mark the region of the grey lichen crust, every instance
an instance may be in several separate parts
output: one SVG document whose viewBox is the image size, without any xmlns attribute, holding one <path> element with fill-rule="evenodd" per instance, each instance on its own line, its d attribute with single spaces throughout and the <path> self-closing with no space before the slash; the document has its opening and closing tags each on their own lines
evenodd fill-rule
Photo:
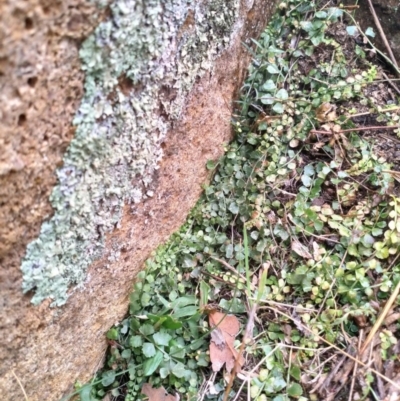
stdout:
<svg viewBox="0 0 400 401">
<path fill-rule="evenodd" d="M 186 96 L 196 78 L 212 67 L 212 60 L 218 52 L 227 46 L 238 14 L 239 0 L 212 0 L 200 2 L 191 10 L 187 0 L 116 0 L 111 6 L 111 18 L 100 24 L 92 35 L 83 43 L 80 53 L 85 74 L 85 94 L 75 118 L 76 133 L 64 157 L 63 167 L 57 171 L 58 183 L 50 198 L 54 211 L 53 217 L 42 225 L 39 237 L 28 245 L 26 255 L 22 264 L 24 292 L 35 290 L 32 303 L 37 304 L 47 298 L 51 298 L 53 307 L 63 305 L 67 299 L 67 291 L 72 284 L 83 284 L 88 266 L 104 254 L 105 235 L 117 227 L 121 219 L 124 204 L 139 202 L 152 194 L 149 185 L 162 155 L 160 146 L 173 118 L 179 117 Z M 193 13 L 195 23 L 188 33 L 177 34 L 189 13 Z M 163 99 L 161 88 L 173 91 L 176 95 L 174 100 Z"/>
</svg>

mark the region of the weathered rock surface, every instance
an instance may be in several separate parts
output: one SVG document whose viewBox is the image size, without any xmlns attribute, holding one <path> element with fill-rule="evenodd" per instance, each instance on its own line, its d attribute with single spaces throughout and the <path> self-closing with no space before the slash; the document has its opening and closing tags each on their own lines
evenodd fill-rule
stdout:
<svg viewBox="0 0 400 401">
<path fill-rule="evenodd" d="M 102 168 L 101 157 L 116 158 L 115 163 L 102 170 L 101 180 L 118 182 L 122 173 L 118 166 L 134 162 L 115 156 L 113 152 L 119 152 L 119 137 L 103 139 L 109 153 L 90 159 L 92 148 L 82 153 L 86 164 L 71 151 L 62 160 L 66 148 L 81 149 L 71 141 L 78 141 L 83 122 L 71 124 L 83 96 L 84 79 L 78 53 L 82 41 L 102 19 L 114 18 L 114 23 L 105 26 L 115 30 L 118 11 L 129 16 L 130 10 L 97 9 L 92 3 L 81 0 L 49 1 L 9 1 L 0 3 L 0 307 L 0 392 L 2 401 L 21 400 L 23 395 L 15 377 L 19 378 L 30 400 L 57 400 L 72 390 L 75 380 L 88 380 L 100 365 L 106 347 L 104 333 L 125 315 L 132 281 L 151 252 L 182 224 L 201 193 L 201 186 L 207 180 L 206 161 L 219 158 L 223 151 L 223 144 L 231 138 L 230 119 L 234 98 L 245 74 L 250 58 L 242 45 L 261 31 L 271 11 L 273 0 L 214 1 L 205 0 L 194 9 L 183 10 L 180 19 L 165 21 L 172 27 L 155 62 L 151 58 L 152 74 L 122 69 L 101 99 L 103 109 L 91 121 L 90 132 L 109 126 L 124 131 L 126 122 L 122 112 L 115 118 L 117 97 L 120 109 L 135 104 L 135 123 L 156 117 L 162 122 L 154 127 L 151 141 L 144 141 L 134 155 L 148 148 L 154 159 L 147 170 L 133 170 L 133 179 L 128 173 L 126 182 L 143 194 L 140 199 L 113 193 L 104 195 L 106 200 L 94 200 L 92 175 Z M 55 184 L 63 179 L 67 166 L 70 174 L 80 173 L 81 181 L 75 186 L 88 192 L 89 206 L 94 208 L 96 218 L 110 212 L 110 205 L 118 209 L 105 224 L 84 220 L 93 214 L 66 216 L 78 225 L 96 228 L 98 238 L 91 256 L 91 231 L 75 234 L 72 222 L 69 237 L 61 230 L 52 240 L 61 250 L 47 252 L 42 222 L 52 221 L 56 231 L 65 208 L 73 210 L 71 198 L 60 204 L 60 210 L 54 210 L 56 194 L 67 196 L 61 184 L 54 191 Z M 57 278 L 66 276 L 75 260 L 77 266 L 82 258 L 90 265 L 62 284 L 62 289 L 69 288 L 68 297 L 56 299 Z M 193 68 L 184 53 L 207 41 L 204 58 L 196 61 L 196 52 L 192 53 Z M 134 100 L 146 102 L 151 93 L 155 101 L 149 113 L 142 114 Z M 167 87 L 159 85 L 165 78 L 153 79 L 161 65 L 174 82 Z M 81 252 L 69 259 L 64 258 L 72 237 Z M 218 12 L 223 7 L 232 20 L 227 29 Z M 109 46 L 111 42 L 101 40 L 105 27 L 95 41 L 97 47 Z M 148 13 L 159 1 L 151 0 L 139 11 Z M 48 282 L 42 287 L 42 278 L 34 271 L 43 258 L 46 263 L 38 268 Z M 30 302 L 38 288 L 42 289 L 36 306 Z M 151 82 L 151 91 L 142 96 L 146 89 L 142 82 Z M 45 269 L 55 260 L 61 262 L 49 272 Z M 39 241 L 27 253 L 27 245 L 39 237 Z M 21 267 L 24 257 L 27 263 L 23 278 Z M 21 287 L 23 282 L 29 292 L 23 295 Z M 93 89 L 86 79 L 86 93 Z M 153 21 L 156 26 L 161 17 L 157 16 Z M 63 306 L 50 308 L 52 302 Z M 133 81 L 139 75 L 144 80 Z M 83 184 L 89 181 L 89 191 Z M 136 132 L 134 124 L 128 129 Z M 191 38 L 198 38 L 189 46 Z M 51 204 L 48 198 L 53 191 Z M 191 67 L 194 72 L 190 82 Z M 102 203 L 109 202 L 108 209 Z"/>
</svg>

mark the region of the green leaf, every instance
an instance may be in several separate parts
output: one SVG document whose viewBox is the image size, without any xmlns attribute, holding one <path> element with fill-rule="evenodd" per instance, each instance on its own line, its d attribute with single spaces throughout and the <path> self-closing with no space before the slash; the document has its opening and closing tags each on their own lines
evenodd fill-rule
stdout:
<svg viewBox="0 0 400 401">
<path fill-rule="evenodd" d="M 92 385 L 88 384 L 84 385 L 79 391 L 79 394 L 81 401 L 93 401 L 93 399 L 91 393 L 92 389 Z"/>
<path fill-rule="evenodd" d="M 101 382 L 104 387 L 107 387 L 111 385 L 115 381 L 116 373 L 114 370 L 109 370 L 111 371 L 107 371 L 102 374 L 102 378 Z"/>
<path fill-rule="evenodd" d="M 376 35 L 372 27 L 368 27 L 365 32 L 365 35 L 372 37 L 375 37 Z"/>
<path fill-rule="evenodd" d="M 121 354 L 121 357 L 125 359 L 130 359 L 132 352 L 130 349 L 124 349 Z"/>
<path fill-rule="evenodd" d="M 346 29 L 347 33 L 351 36 L 355 36 L 358 32 L 357 26 L 350 26 L 346 27 Z"/>
<path fill-rule="evenodd" d="M 169 367 L 161 367 L 159 373 L 161 378 L 164 379 L 170 374 L 170 370 Z"/>
<path fill-rule="evenodd" d="M 369 234 L 365 234 L 362 238 L 362 243 L 365 247 L 369 248 L 370 247 L 375 243 L 375 239 Z"/>
<path fill-rule="evenodd" d="M 284 112 L 284 108 L 282 104 L 280 103 L 275 103 L 272 108 L 274 112 L 276 112 L 278 114 L 282 114 Z"/>
<path fill-rule="evenodd" d="M 268 91 L 272 91 L 276 89 L 276 86 L 273 80 L 270 79 L 268 80 L 263 84 L 262 89 Z"/>
<path fill-rule="evenodd" d="M 312 178 L 310 178 L 310 177 L 306 175 L 302 175 L 301 178 L 301 180 L 304 186 L 309 187 L 311 186 L 312 182 Z"/>
<path fill-rule="evenodd" d="M 225 256 L 227 259 L 231 259 L 232 258 L 234 249 L 232 244 L 227 244 L 226 247 L 225 252 Z"/>
<path fill-rule="evenodd" d="M 178 362 L 172 369 L 172 374 L 178 378 L 182 378 L 186 376 L 188 372 L 188 369 L 182 363 Z"/>
<path fill-rule="evenodd" d="M 263 94 L 260 98 L 261 103 L 265 104 L 266 105 L 270 105 L 274 103 L 274 97 L 272 95 L 268 94 Z M 260 125 L 261 127 L 261 124 Z"/>
<path fill-rule="evenodd" d="M 307 32 L 311 31 L 313 29 L 313 25 L 312 25 L 311 21 L 301 21 L 300 24 L 301 28 Z"/>
<path fill-rule="evenodd" d="M 151 296 L 147 293 L 143 293 L 141 297 L 141 300 L 140 300 L 143 307 L 145 307 L 149 305 L 151 300 Z"/>
<path fill-rule="evenodd" d="M 106 336 L 106 337 L 111 340 L 115 340 L 118 339 L 118 330 L 115 328 L 110 329 L 107 333 Z"/>
<path fill-rule="evenodd" d="M 217 164 L 217 163 L 212 160 L 208 160 L 206 164 L 206 168 L 209 170 L 214 170 L 216 168 Z"/>
<path fill-rule="evenodd" d="M 203 280 L 201 280 L 200 283 L 200 306 L 203 307 L 207 305 L 208 303 L 209 296 L 211 291 L 211 287 Z"/>
<path fill-rule="evenodd" d="M 275 97 L 278 99 L 283 100 L 287 100 L 289 96 L 288 97 L 288 92 L 284 89 L 283 88 L 281 89 L 276 93 Z"/>
<path fill-rule="evenodd" d="M 309 164 L 304 167 L 304 175 L 311 176 L 313 176 L 315 174 L 315 170 L 313 165 L 311 164 Z"/>
<path fill-rule="evenodd" d="M 338 18 L 342 17 L 344 11 L 336 7 L 331 7 L 333 8 L 328 8 L 328 19 L 335 22 L 339 19 Z"/>
<path fill-rule="evenodd" d="M 186 353 L 186 351 L 184 347 L 179 345 L 173 345 L 172 347 L 171 345 L 170 351 L 169 353 L 172 358 L 176 358 L 181 359 L 185 357 Z"/>
<path fill-rule="evenodd" d="M 143 371 L 145 376 L 149 376 L 154 373 L 162 361 L 163 359 L 163 354 L 159 351 L 158 350 L 155 356 L 151 358 L 146 360 L 143 365 Z"/>
<path fill-rule="evenodd" d="M 195 296 L 184 296 L 178 298 L 173 301 L 171 306 L 173 310 L 174 309 L 178 307 L 184 307 L 184 306 L 196 304 L 197 299 L 196 298 Z"/>
<path fill-rule="evenodd" d="M 143 354 L 148 358 L 149 358 L 153 357 L 156 353 L 156 351 L 155 347 L 153 343 L 152 343 L 147 342 L 143 344 L 142 349 Z"/>
<path fill-rule="evenodd" d="M 129 342 L 130 347 L 134 348 L 141 347 L 143 343 L 143 340 L 142 336 L 138 335 L 135 335 L 130 337 Z"/>
<path fill-rule="evenodd" d="M 173 315 L 176 318 L 178 318 L 195 315 L 198 309 L 197 306 L 187 306 L 185 307 L 178 309 L 180 310 L 175 311 Z"/>
<path fill-rule="evenodd" d="M 301 374 L 301 370 L 298 366 L 294 365 L 293 365 L 290 370 L 290 374 L 295 380 L 299 381 L 300 379 Z"/>
<path fill-rule="evenodd" d="M 161 331 L 154 334 L 153 337 L 154 340 L 157 345 L 162 345 L 167 346 L 172 337 L 167 333 L 165 331 Z"/>
<path fill-rule="evenodd" d="M 238 206 L 235 202 L 231 202 L 229 206 L 229 208 L 228 208 L 231 213 L 237 215 L 239 211 L 239 207 Z"/>
<path fill-rule="evenodd" d="M 145 336 L 146 336 L 150 335 L 154 333 L 154 327 L 152 325 L 148 324 L 143 324 L 139 329 L 140 333 L 141 333 Z"/>
<path fill-rule="evenodd" d="M 319 11 L 314 14 L 316 18 L 325 19 L 327 17 L 327 13 L 324 11 Z"/>
<path fill-rule="evenodd" d="M 371 234 L 376 237 L 379 236 L 381 236 L 383 234 L 383 230 L 380 228 L 374 228 L 371 230 Z"/>
<path fill-rule="evenodd" d="M 162 324 L 162 327 L 169 329 L 176 330 L 182 327 L 182 323 L 179 321 L 170 316 L 168 316 Z"/>
<path fill-rule="evenodd" d="M 297 383 L 293 383 L 288 387 L 287 391 L 290 396 L 296 398 L 300 397 L 303 393 L 303 390 L 301 386 Z"/>
<path fill-rule="evenodd" d="M 269 64 L 267 68 L 267 71 L 271 74 L 278 74 L 279 72 L 279 70 L 276 65 L 272 64 Z"/>
</svg>

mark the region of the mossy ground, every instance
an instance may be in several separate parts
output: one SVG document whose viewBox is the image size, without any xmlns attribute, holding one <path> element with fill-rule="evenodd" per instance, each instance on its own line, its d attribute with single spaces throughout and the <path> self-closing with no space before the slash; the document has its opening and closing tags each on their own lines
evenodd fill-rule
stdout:
<svg viewBox="0 0 400 401">
<path fill-rule="evenodd" d="M 384 66 L 379 65 L 367 42 L 368 37 L 359 32 L 346 12 L 327 3 L 319 6 L 306 0 L 291 0 L 280 4 L 274 17 L 258 41 L 233 124 L 236 135 L 222 160 L 207 163 L 214 176 L 184 227 L 156 252 L 135 282 L 128 317 L 108 332 L 110 346 L 105 366 L 92 383 L 81 388 L 81 401 L 101 399 L 108 393 L 113 400 L 140 400 L 142 384 L 162 385 L 171 393 L 179 393 L 180 399 L 193 400 L 253 399 L 258 401 L 358 399 L 379 400 L 399 390 L 400 300 L 395 296 L 385 320 L 376 325 L 389 298 L 397 291 L 400 280 L 399 246 L 400 232 L 399 164 L 396 158 L 400 129 L 387 127 L 399 125 L 399 97 L 382 75 Z M 211 372 L 209 352 L 210 335 L 206 310 L 211 307 L 238 316 L 244 332 L 253 305 L 257 306 L 251 340 L 244 348 L 245 365 L 235 379 L 229 394 L 225 395 L 229 374 Z"/>
</svg>

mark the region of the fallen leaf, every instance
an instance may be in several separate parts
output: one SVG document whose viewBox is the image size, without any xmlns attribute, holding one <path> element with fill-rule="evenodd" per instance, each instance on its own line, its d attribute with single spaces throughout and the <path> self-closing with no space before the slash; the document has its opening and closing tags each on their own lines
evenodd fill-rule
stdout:
<svg viewBox="0 0 400 401">
<path fill-rule="evenodd" d="M 336 111 L 336 106 L 332 104 L 328 103 L 322 103 L 316 110 L 316 117 L 318 121 L 323 122 L 327 122 L 336 120 L 337 116 Z"/>
<path fill-rule="evenodd" d="M 152 385 L 148 383 L 145 383 L 142 388 L 142 389 L 141 393 L 147 396 L 148 397 L 148 401 L 175 401 L 179 400 L 179 396 L 174 396 L 166 393 L 166 391 L 164 387 L 156 388 L 152 387 Z"/>
<path fill-rule="evenodd" d="M 240 324 L 237 318 L 232 315 L 226 315 L 216 311 L 209 314 L 209 319 L 210 327 L 214 329 L 211 333 L 210 350 L 210 357 L 212 364 L 212 368 L 214 372 L 218 372 L 225 363 L 227 372 L 231 372 L 239 355 L 234 346 L 234 340 L 240 329 Z M 241 366 L 245 363 L 242 356 L 239 360 L 239 365 Z"/>
<path fill-rule="evenodd" d="M 312 259 L 312 256 L 309 251 L 308 248 L 303 245 L 298 241 L 297 240 L 293 240 L 291 243 L 291 249 L 300 256 L 307 259 Z"/>
</svg>

